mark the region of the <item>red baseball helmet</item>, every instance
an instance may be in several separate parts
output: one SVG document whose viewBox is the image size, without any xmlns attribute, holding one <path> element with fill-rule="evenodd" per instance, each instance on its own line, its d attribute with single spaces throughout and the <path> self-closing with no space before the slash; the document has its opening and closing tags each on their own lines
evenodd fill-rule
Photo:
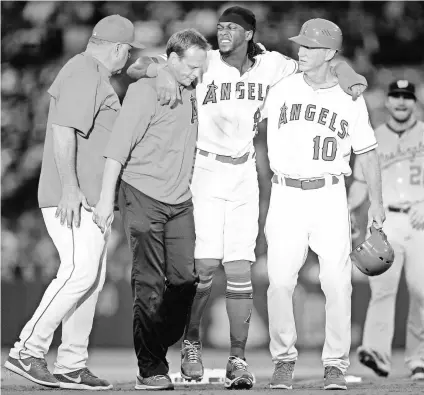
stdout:
<svg viewBox="0 0 424 395">
<path fill-rule="evenodd" d="M 392 247 L 388 241 L 386 236 L 382 229 L 377 229 L 373 226 L 371 226 L 371 233 L 370 237 L 352 251 L 350 255 L 354 263 L 361 272 L 369 276 L 377 276 L 387 271 L 393 264 L 395 255 Z"/>
<path fill-rule="evenodd" d="M 324 19 L 316 18 L 304 23 L 298 36 L 289 38 L 289 40 L 293 41 L 300 45 L 312 48 L 326 48 L 336 50 L 340 50 L 342 45 L 342 38 L 343 38 L 341 30 L 337 25 L 330 21 Z"/>
</svg>

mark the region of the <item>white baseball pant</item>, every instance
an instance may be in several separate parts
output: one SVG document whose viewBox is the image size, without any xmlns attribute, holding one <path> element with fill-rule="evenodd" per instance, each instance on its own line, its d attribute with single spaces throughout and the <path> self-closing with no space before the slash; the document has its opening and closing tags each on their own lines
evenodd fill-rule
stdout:
<svg viewBox="0 0 424 395">
<path fill-rule="evenodd" d="M 217 161 L 213 158 L 197 154 L 195 163 L 191 189 L 193 197 L 194 214 L 196 235 L 195 259 L 218 259 L 226 262 L 239 260 L 256 261 L 255 253 L 256 241 L 258 233 L 259 203 L 259 190 L 255 159 L 250 158 L 245 163 L 236 165 Z"/>
<path fill-rule="evenodd" d="M 273 183 L 265 230 L 268 246 L 267 266 L 270 283 L 267 296 L 268 302 L 270 340 L 270 349 L 273 361 L 297 361 L 298 353 L 295 345 L 297 338 L 292 297 L 298 278 L 298 274 L 306 259 L 309 245 L 318 255 L 320 267 L 319 279 L 326 299 L 325 310 L 326 317 L 325 334 L 325 342 L 322 354 L 323 366 L 335 366 L 345 373 L 349 365 L 349 355 L 351 340 L 351 261 L 349 256 L 351 249 L 349 216 L 344 181 L 344 177 L 340 177 L 339 183 L 334 185 L 326 184 L 322 189 L 306 190 Z M 308 314 L 307 310 L 302 314 Z"/>
<path fill-rule="evenodd" d="M 54 373 L 68 373 L 85 367 L 88 356 L 87 348 L 98 296 L 104 284 L 106 269 L 106 251 L 107 241 L 110 234 L 110 227 L 103 235 L 92 219 L 92 213 L 81 208 L 81 223 L 79 228 L 74 227 L 70 229 L 65 225 L 60 224 L 59 218 L 55 218 L 56 207 L 41 209 L 47 230 L 58 251 L 60 259 L 60 265 L 56 276 L 46 290 L 38 307 L 32 317 L 23 328 L 18 341 L 14 345 L 9 354 L 12 358 L 24 358 L 30 356 L 42 359 L 48 351 L 55 331 L 62 321 L 62 341 L 58 350 Z"/>
</svg>

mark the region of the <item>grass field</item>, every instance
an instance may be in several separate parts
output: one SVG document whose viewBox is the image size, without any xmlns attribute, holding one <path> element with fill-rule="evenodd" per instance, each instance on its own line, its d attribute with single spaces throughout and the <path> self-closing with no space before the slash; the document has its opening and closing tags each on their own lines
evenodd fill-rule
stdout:
<svg viewBox="0 0 424 395">
<path fill-rule="evenodd" d="M 347 374 L 349 376 L 360 377 L 361 383 L 348 383 L 348 393 L 352 395 L 368 395 L 409 394 L 420 395 L 424 394 L 424 382 L 411 382 L 408 377 L 409 373 L 403 365 L 403 356 L 401 352 L 395 352 L 393 356 L 393 366 L 390 378 L 384 379 L 376 377 L 373 372 L 359 364 L 355 355 L 351 355 L 351 366 Z M 136 361 L 132 349 L 119 350 L 93 349 L 90 355 L 89 367 L 97 375 L 107 379 L 114 385 L 114 389 L 105 392 L 109 394 L 133 391 L 136 371 Z M 295 370 L 295 382 L 293 392 L 299 395 L 306 395 L 324 393 L 323 386 L 323 370 L 318 352 L 301 352 Z M 51 389 L 33 384 L 25 379 L 6 370 L 2 366 L 1 373 L 1 393 L 15 395 L 20 393 L 33 394 L 65 395 L 70 394 L 75 395 L 77 391 Z M 249 365 L 256 378 L 256 384 L 250 392 L 253 395 L 259 393 L 264 395 L 284 391 L 267 389 L 267 385 L 272 374 L 273 366 L 268 351 L 250 351 L 247 355 Z M 218 395 L 227 393 L 222 384 L 210 385 L 178 385 L 174 393 L 178 395 L 189 394 Z M 206 368 L 224 369 L 226 364 L 227 353 L 223 351 L 209 350 L 204 350 L 204 363 Z M 168 358 L 171 368 L 171 372 L 179 372 L 179 350 L 171 349 Z M 51 368 L 56 354 L 49 353 L 47 359 Z M 2 350 L 1 361 L 3 366 L 8 350 Z M 325 391 L 326 394 L 331 393 L 336 391 Z"/>
</svg>

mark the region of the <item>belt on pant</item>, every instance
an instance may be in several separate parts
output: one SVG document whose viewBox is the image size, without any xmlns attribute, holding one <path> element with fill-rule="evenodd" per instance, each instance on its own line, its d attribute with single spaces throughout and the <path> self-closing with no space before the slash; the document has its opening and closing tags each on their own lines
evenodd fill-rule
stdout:
<svg viewBox="0 0 424 395">
<path fill-rule="evenodd" d="M 240 157 L 234 158 L 230 156 L 220 155 L 211 153 L 207 151 L 199 149 L 196 149 L 197 153 L 203 156 L 212 158 L 223 163 L 227 163 L 235 165 L 242 164 L 246 162 L 250 157 L 253 158 L 256 156 L 255 152 L 252 154 L 249 152 Z"/>
<path fill-rule="evenodd" d="M 298 188 L 305 190 L 318 189 L 324 187 L 326 182 L 324 177 L 319 178 L 307 179 L 293 179 L 288 177 L 284 177 L 274 174 L 272 178 L 272 182 L 277 184 L 284 185 L 291 187 Z M 333 175 L 331 179 L 332 185 L 339 184 L 339 178 Z M 281 181 L 284 179 L 284 182 Z"/>
<path fill-rule="evenodd" d="M 388 211 L 391 212 L 399 213 L 403 213 L 407 214 L 410 210 L 410 207 L 402 207 L 390 206 L 390 204 L 387 208 Z"/>
</svg>

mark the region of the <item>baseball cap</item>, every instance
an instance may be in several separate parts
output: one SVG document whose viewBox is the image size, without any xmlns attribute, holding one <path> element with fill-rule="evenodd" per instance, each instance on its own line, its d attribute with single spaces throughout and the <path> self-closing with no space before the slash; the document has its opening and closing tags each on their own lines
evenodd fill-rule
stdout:
<svg viewBox="0 0 424 395">
<path fill-rule="evenodd" d="M 405 80 L 398 80 L 393 82 L 389 85 L 388 94 L 389 96 L 395 93 L 403 93 L 407 95 L 408 96 L 413 97 L 416 101 L 415 89 L 415 85 L 410 82 L 411 81 Z"/>
<path fill-rule="evenodd" d="M 119 43 L 128 44 L 136 48 L 142 49 L 147 48 L 142 44 L 135 40 L 135 32 L 134 26 L 130 20 L 121 16 L 116 14 L 116 15 L 107 16 L 99 21 L 95 26 L 92 33 L 92 37 L 111 42 L 115 43 Z"/>
</svg>

